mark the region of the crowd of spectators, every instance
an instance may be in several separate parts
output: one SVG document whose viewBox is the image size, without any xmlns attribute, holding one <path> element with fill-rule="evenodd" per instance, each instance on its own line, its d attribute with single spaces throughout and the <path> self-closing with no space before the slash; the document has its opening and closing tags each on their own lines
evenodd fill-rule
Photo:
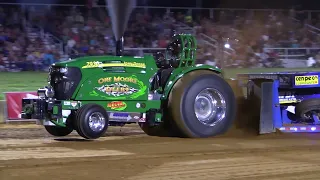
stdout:
<svg viewBox="0 0 320 180">
<path fill-rule="evenodd" d="M 237 66 L 254 66 L 268 62 L 275 66 L 281 66 L 279 59 L 279 52 L 273 51 L 264 51 L 264 48 L 281 47 L 320 47 L 320 36 L 315 36 L 306 29 L 302 20 L 297 20 L 294 9 L 288 13 L 266 12 L 253 14 L 249 11 L 241 14 L 230 11 L 220 11 L 217 16 L 212 19 L 198 15 L 194 16 L 189 12 L 185 13 L 168 14 L 163 12 L 152 12 L 135 10 L 130 18 L 125 35 L 125 47 L 137 48 L 142 47 L 162 48 L 166 47 L 172 31 L 175 27 L 174 25 L 181 22 L 195 29 L 198 35 L 202 33 L 214 39 L 230 45 L 231 49 L 227 55 L 225 64 Z M 111 21 L 106 8 L 47 7 L 38 9 L 34 7 L 26 9 L 12 7 L 10 8 L 0 8 L 0 70 L 44 70 L 49 64 L 62 59 L 66 59 L 71 56 L 98 55 L 111 54 L 115 47 L 111 25 Z M 204 46 L 200 46 L 198 54 L 199 61 L 219 65 L 217 54 L 211 46 Z M 41 35 L 33 37 L 27 29 L 41 29 Z M 57 42 L 61 42 L 63 46 L 57 46 Z M 313 24 L 317 26 L 317 21 L 313 20 Z M 50 34 L 54 36 L 45 36 Z"/>
<path fill-rule="evenodd" d="M 44 43 L 42 39 L 38 37 L 33 38 L 28 36 L 25 28 L 27 23 L 26 24 L 25 14 L 20 8 L 14 7 L 8 8 L 4 8 L 0 7 L 0 70 L 14 71 L 27 70 L 33 70 L 38 71 L 42 70 L 46 67 L 54 62 L 58 58 L 55 53 L 58 53 L 55 48 L 53 48 L 49 45 Z"/>
<path fill-rule="evenodd" d="M 81 12 L 79 9 L 75 8 L 63 10 L 60 8 L 56 9 L 53 9 L 41 18 L 42 20 L 39 24 L 47 31 L 62 39 L 65 49 L 68 54 L 86 55 L 105 54 L 110 52 L 113 48 L 115 46 L 111 26 L 111 21 L 105 8 L 87 9 Z M 165 47 L 167 43 L 169 33 L 168 29 L 172 29 L 172 24 L 174 24 L 170 18 L 156 15 L 152 16 L 148 13 L 142 12 L 134 12 L 130 18 L 125 35 L 125 46 L 133 48 L 146 47 Z"/>
<path fill-rule="evenodd" d="M 222 38 L 223 42 L 230 44 L 230 47 L 234 50 L 232 54 L 229 58 L 237 66 L 241 65 L 246 66 L 264 65 L 264 62 L 272 62 L 271 64 L 280 66 L 279 56 L 284 53 L 277 50 L 265 49 L 268 48 L 280 47 L 285 48 L 320 48 L 320 36 L 310 32 L 308 28 L 306 28 L 305 23 L 310 23 L 305 19 L 299 20 L 292 9 L 290 12 L 268 12 L 258 13 L 246 12 L 246 14 L 236 15 L 232 12 L 221 12 L 220 20 L 214 22 L 210 20 L 206 19 L 202 21 L 200 30 L 209 36 L 216 39 Z M 305 50 L 291 50 L 288 55 L 294 55 L 303 54 L 315 57 L 318 50 L 314 50 L 311 54 L 306 54 Z M 301 55 L 301 58 L 305 59 L 307 58 Z"/>
</svg>

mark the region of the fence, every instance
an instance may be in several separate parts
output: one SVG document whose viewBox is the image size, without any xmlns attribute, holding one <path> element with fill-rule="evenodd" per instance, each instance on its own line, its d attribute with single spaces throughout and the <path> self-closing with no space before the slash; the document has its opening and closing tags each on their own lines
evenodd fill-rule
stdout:
<svg viewBox="0 0 320 180">
<path fill-rule="evenodd" d="M 305 24 L 306 29 L 310 32 L 314 34 L 319 36 L 320 34 L 320 29 L 316 27 L 309 24 Z"/>
<path fill-rule="evenodd" d="M 320 48 L 264 48 L 264 53 L 271 52 L 269 51 L 274 51 L 278 53 L 278 55 L 286 68 L 296 68 L 305 67 L 306 65 L 306 59 L 307 61 L 308 57 L 313 56 L 319 52 L 320 52 Z"/>
<path fill-rule="evenodd" d="M 155 53 L 160 52 L 164 53 L 166 49 L 167 48 L 124 48 L 125 55 L 126 54 L 128 54 L 134 56 L 139 56 L 141 57 L 145 55 L 153 55 Z"/>
</svg>

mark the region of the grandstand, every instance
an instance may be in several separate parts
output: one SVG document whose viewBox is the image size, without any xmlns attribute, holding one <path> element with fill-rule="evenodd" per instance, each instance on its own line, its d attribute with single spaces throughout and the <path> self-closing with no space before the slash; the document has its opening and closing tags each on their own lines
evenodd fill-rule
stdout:
<svg viewBox="0 0 320 180">
<path fill-rule="evenodd" d="M 201 15 L 192 12 L 200 10 L 190 8 L 186 9 L 175 7 L 174 11 L 167 7 L 137 7 L 132 15 L 125 36 L 125 49 L 127 54 L 140 55 L 164 50 L 172 30 L 182 33 L 191 33 L 197 36 L 199 45 L 198 62 L 213 64 L 223 67 L 283 67 L 294 68 L 307 66 L 306 60 L 310 57 L 314 58 L 317 66 L 320 61 L 320 23 L 317 12 L 305 11 L 306 16 L 301 16 L 293 10 L 244 10 L 222 9 L 200 9 Z M 88 7 L 84 5 L 78 5 L 70 6 L 66 5 L 16 4 L 2 4 L 0 10 L 0 30 L 1 36 L 0 71 L 22 71 L 26 70 L 41 71 L 46 70 L 49 64 L 74 57 L 109 54 L 113 53 L 114 45 L 110 19 L 105 6 Z"/>
</svg>

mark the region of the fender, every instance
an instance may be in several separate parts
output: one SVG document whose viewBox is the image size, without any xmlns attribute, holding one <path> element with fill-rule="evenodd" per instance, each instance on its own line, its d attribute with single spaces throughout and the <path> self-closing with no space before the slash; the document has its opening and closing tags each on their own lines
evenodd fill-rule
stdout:
<svg viewBox="0 0 320 180">
<path fill-rule="evenodd" d="M 168 81 L 165 86 L 163 95 L 162 95 L 161 99 L 167 99 L 170 92 L 176 82 L 186 74 L 192 71 L 201 70 L 205 70 L 212 71 L 218 74 L 221 74 L 222 72 L 220 68 L 212 66 L 203 64 L 199 64 L 197 65 L 191 66 L 187 68 L 180 68 L 176 69 L 172 72 Z"/>
</svg>

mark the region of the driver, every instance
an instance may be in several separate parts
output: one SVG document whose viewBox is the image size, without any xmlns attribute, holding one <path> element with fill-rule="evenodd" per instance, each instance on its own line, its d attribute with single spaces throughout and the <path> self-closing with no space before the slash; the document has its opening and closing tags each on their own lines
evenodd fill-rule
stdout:
<svg viewBox="0 0 320 180">
<path fill-rule="evenodd" d="M 178 38 L 174 40 L 167 46 L 166 53 L 166 58 L 161 52 L 157 52 L 155 55 L 155 59 L 157 67 L 160 68 L 178 67 L 179 65 L 180 56 L 181 48 L 181 42 Z"/>
<path fill-rule="evenodd" d="M 170 52 L 173 57 L 178 58 L 179 58 L 179 54 L 181 49 L 180 45 L 181 47 L 181 44 L 179 40 L 180 39 L 177 39 L 171 43 L 170 44 L 167 49 L 169 49 L 167 50 L 172 52 Z"/>
<path fill-rule="evenodd" d="M 167 50 L 167 54 L 168 60 L 171 62 L 169 62 L 172 68 L 173 67 L 178 67 L 180 62 L 180 60 L 181 44 L 180 39 L 176 39 L 168 45 Z"/>
</svg>

